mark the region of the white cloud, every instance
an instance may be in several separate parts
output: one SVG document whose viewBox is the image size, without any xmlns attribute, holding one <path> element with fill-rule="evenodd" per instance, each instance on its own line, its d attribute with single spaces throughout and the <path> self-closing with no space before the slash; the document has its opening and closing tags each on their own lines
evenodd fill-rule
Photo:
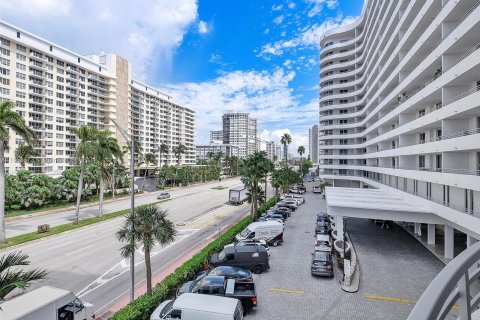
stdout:
<svg viewBox="0 0 480 320">
<path fill-rule="evenodd" d="M 63 0 L 1 0 L 0 18 L 43 37 L 74 51 L 85 54 L 102 51 L 116 53 L 128 59 L 133 65 L 132 70 L 135 77 L 145 80 L 157 74 L 166 74 L 170 72 L 171 62 L 173 54 L 182 42 L 191 25 L 198 20 L 198 5 L 196 0 L 149 0 L 123 1 L 120 6 L 118 0 L 85 0 L 81 1 Z"/>
<path fill-rule="evenodd" d="M 322 11 L 324 7 L 325 6 L 330 9 L 334 9 L 338 4 L 338 0 L 306 0 L 307 3 L 312 4 L 313 4 L 313 7 L 309 10 L 308 15 L 308 17 L 312 17 L 316 15 Z"/>
<path fill-rule="evenodd" d="M 269 34 L 270 33 L 270 29 L 268 28 L 264 30 L 264 34 Z"/>
<path fill-rule="evenodd" d="M 287 36 L 286 35 L 286 31 L 282 31 L 280 35 L 283 37 Z"/>
<path fill-rule="evenodd" d="M 261 56 L 265 58 L 269 55 L 279 55 L 283 54 L 285 50 L 291 50 L 297 48 L 304 48 L 309 47 L 314 48 L 318 48 L 321 35 L 327 31 L 353 22 L 358 18 L 349 16 L 344 18 L 341 16 L 337 16 L 336 18 L 324 20 L 321 24 L 315 24 L 309 27 L 301 29 L 297 36 L 294 38 L 286 40 L 281 40 L 276 42 L 263 45 L 258 56 Z"/>
<path fill-rule="evenodd" d="M 199 20 L 198 28 L 198 32 L 202 34 L 204 34 L 208 33 L 210 28 L 209 29 L 209 25 L 206 22 L 201 20 L 200 22 Z"/>
<path fill-rule="evenodd" d="M 274 5 L 273 7 L 272 5 L 272 10 L 274 11 L 278 11 L 282 9 L 283 7 L 283 5 Z"/>
<path fill-rule="evenodd" d="M 279 25 L 283 22 L 285 17 L 282 15 L 278 16 L 272 21 L 276 24 Z"/>
<path fill-rule="evenodd" d="M 191 82 L 176 84 L 164 85 L 164 90 L 176 97 L 177 101 L 186 105 L 196 111 L 197 143 L 208 143 L 209 131 L 221 126 L 221 117 L 225 110 L 232 110 L 240 112 L 249 112 L 259 120 L 259 129 L 267 127 L 271 129 L 284 128 L 287 123 L 291 130 L 299 130 L 307 127 L 318 121 L 318 99 L 316 98 L 304 106 L 298 101 L 289 85 L 295 76 L 295 72 L 280 68 L 269 71 L 235 71 L 224 74 L 212 80 L 198 83 Z"/>
<path fill-rule="evenodd" d="M 288 4 L 288 7 L 291 9 L 295 9 L 296 5 L 294 2 L 292 2 Z"/>
</svg>

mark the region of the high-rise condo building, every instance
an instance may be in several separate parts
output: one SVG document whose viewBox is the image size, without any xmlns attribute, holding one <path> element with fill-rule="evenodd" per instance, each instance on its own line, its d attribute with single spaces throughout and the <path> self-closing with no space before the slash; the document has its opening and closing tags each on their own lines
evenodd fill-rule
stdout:
<svg viewBox="0 0 480 320">
<path fill-rule="evenodd" d="M 244 158 L 251 154 L 255 153 L 257 142 L 257 121 L 255 118 L 251 118 L 248 113 L 238 113 L 230 112 L 224 114 L 222 118 L 223 120 L 223 143 L 239 146 L 239 157 Z"/>
<path fill-rule="evenodd" d="M 223 130 L 213 130 L 211 131 L 210 132 L 210 143 L 213 144 L 219 144 L 223 143 Z"/>
<path fill-rule="evenodd" d="M 320 166 L 323 178 L 335 187 L 327 189 L 327 210 L 338 217 L 338 227 L 343 232 L 342 216 L 352 216 L 414 223 L 416 234 L 428 233 L 428 244 L 443 241 L 445 258 L 453 258 L 454 251 L 454 234 L 465 238 L 468 246 L 480 238 L 480 8 L 478 0 L 426 0 L 378 1 L 366 0 L 361 17 L 353 24 L 326 32 L 321 38 L 320 67 Z M 444 238 L 435 239 L 440 232 Z"/>
<path fill-rule="evenodd" d="M 318 125 L 314 125 L 309 130 L 309 148 L 308 153 L 310 157 L 310 159 L 313 164 L 318 164 L 318 152 L 319 154 L 318 146 L 319 142 L 318 129 Z"/>
<path fill-rule="evenodd" d="M 157 152 L 159 145 L 163 143 L 169 146 L 170 152 L 161 159 L 162 163 L 176 163 L 176 159 L 171 152 L 173 147 L 184 144 L 187 152 L 182 155 L 181 164 L 195 163 L 194 133 L 195 112 L 176 103 L 167 95 L 154 88 L 133 79 L 131 75 L 131 66 L 128 61 L 114 54 L 104 54 L 84 56 L 71 51 L 0 20 L 0 101 L 11 101 L 15 103 L 14 110 L 25 118 L 26 123 L 34 130 L 36 140 L 33 146 L 39 155 L 26 167 L 35 172 L 57 173 L 75 164 L 75 151 L 78 141 L 71 130 L 85 124 L 98 129 L 107 129 L 114 133 L 120 144 L 125 145 L 125 140 L 111 120 L 115 120 L 125 130 L 141 143 L 144 153 Z M 16 172 L 21 166 L 15 161 L 14 152 L 18 145 L 23 143 L 22 139 L 11 131 L 8 150 L 5 154 L 6 168 L 10 173 Z"/>
</svg>

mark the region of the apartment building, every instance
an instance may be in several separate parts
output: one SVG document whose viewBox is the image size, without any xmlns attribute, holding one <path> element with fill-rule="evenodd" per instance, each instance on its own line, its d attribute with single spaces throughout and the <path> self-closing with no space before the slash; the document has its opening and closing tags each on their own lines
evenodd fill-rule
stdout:
<svg viewBox="0 0 480 320">
<path fill-rule="evenodd" d="M 35 132 L 36 141 L 33 146 L 39 155 L 26 167 L 34 172 L 57 173 L 75 165 L 75 150 L 78 142 L 71 130 L 83 124 L 102 130 L 106 129 L 114 133 L 121 144 L 126 145 L 125 140 L 111 120 L 116 120 L 119 125 L 141 142 L 145 152 L 154 152 L 160 143 L 165 143 L 171 147 L 183 142 L 187 147 L 187 153 L 183 156 L 182 163 L 194 163 L 195 152 L 193 144 L 194 136 L 194 111 L 174 103 L 172 99 L 157 90 L 132 79 L 130 62 L 114 54 L 80 55 L 0 20 L 0 101 L 14 101 L 15 111 L 24 117 L 26 122 Z M 5 154 L 7 171 L 13 173 L 20 169 L 20 165 L 15 161 L 14 152 L 18 145 L 25 142 L 12 132 L 8 149 Z M 172 161 L 172 153 L 166 155 L 166 162 Z"/>
<path fill-rule="evenodd" d="M 267 156 L 270 161 L 279 160 L 281 159 L 277 152 L 277 147 L 280 147 L 279 144 L 273 141 L 266 141 L 265 144 L 265 151 L 267 154 Z"/>
<path fill-rule="evenodd" d="M 255 118 L 251 118 L 248 113 L 238 113 L 230 112 L 225 114 L 222 116 L 223 128 L 223 143 L 239 146 L 239 157 L 244 158 L 256 152 L 257 138 L 257 121 Z"/>
<path fill-rule="evenodd" d="M 223 143 L 223 130 L 213 130 L 211 131 L 210 132 L 210 143 Z"/>
<path fill-rule="evenodd" d="M 318 125 L 314 125 L 309 130 L 309 140 L 308 153 L 310 157 L 310 159 L 313 164 L 318 164 L 318 157 L 319 149 L 318 151 L 319 137 L 318 135 L 319 129 Z"/>
<path fill-rule="evenodd" d="M 323 177 L 335 187 L 327 189 L 327 210 L 338 217 L 339 232 L 343 232 L 342 215 L 410 222 L 414 223 L 416 235 L 427 232 L 428 244 L 436 244 L 436 233 L 442 232 L 446 259 L 454 258 L 454 234 L 465 236 L 467 246 L 480 239 L 480 8 L 478 0 L 410 0 L 382 1 L 366 0 L 360 19 L 351 25 L 328 31 L 321 38 L 320 66 L 319 141 L 319 159 Z"/>
</svg>

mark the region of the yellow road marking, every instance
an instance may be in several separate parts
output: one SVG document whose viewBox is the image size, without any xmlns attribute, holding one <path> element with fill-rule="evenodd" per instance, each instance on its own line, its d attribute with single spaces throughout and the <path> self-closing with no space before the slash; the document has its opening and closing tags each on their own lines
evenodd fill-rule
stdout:
<svg viewBox="0 0 480 320">
<path fill-rule="evenodd" d="M 415 301 L 413 301 L 406 299 L 397 298 L 380 296 L 372 295 L 365 295 L 365 298 L 369 299 L 380 300 L 396 302 L 405 303 L 415 303 Z"/>
<path fill-rule="evenodd" d="M 274 292 L 279 292 L 295 294 L 304 294 L 304 291 L 292 290 L 283 289 L 271 288 L 273 289 L 269 289 L 269 291 Z"/>
<path fill-rule="evenodd" d="M 417 302 L 412 300 L 406 299 L 396 298 L 392 297 L 388 297 L 372 295 L 365 295 L 365 298 L 370 299 L 387 301 L 403 303 L 409 304 L 410 303 L 414 304 Z M 459 310 L 459 306 L 455 305 L 451 308 L 454 310 Z"/>
</svg>

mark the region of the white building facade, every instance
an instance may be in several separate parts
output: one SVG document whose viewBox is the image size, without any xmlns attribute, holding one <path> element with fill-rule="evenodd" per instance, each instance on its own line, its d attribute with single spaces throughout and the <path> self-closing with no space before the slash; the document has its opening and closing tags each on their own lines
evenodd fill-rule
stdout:
<svg viewBox="0 0 480 320">
<path fill-rule="evenodd" d="M 415 233 L 421 233 L 422 225 L 428 224 L 428 243 L 435 244 L 435 233 L 438 228 L 443 229 L 445 254 L 446 259 L 453 258 L 453 236 L 455 230 L 466 233 L 468 245 L 480 238 L 480 36 L 480 7 L 477 0 L 443 1 L 426 0 L 386 1 L 365 0 L 361 18 L 353 24 L 329 31 L 321 37 L 319 156 L 321 176 L 335 187 L 327 189 L 327 209 L 336 216 L 374 217 L 389 220 L 415 222 Z M 351 187 L 369 188 L 373 190 L 352 191 Z M 339 228 L 343 229 L 342 221 L 338 219 Z"/>
<path fill-rule="evenodd" d="M 223 143 L 226 144 L 235 145 L 239 147 L 239 157 L 244 158 L 254 153 L 257 149 L 257 119 L 250 117 L 248 113 L 235 113 L 226 113 L 222 116 L 223 128 Z"/>
<path fill-rule="evenodd" d="M 110 130 L 123 146 L 126 140 L 115 128 L 112 119 L 141 142 L 144 152 L 156 152 L 160 143 L 166 143 L 171 148 L 181 143 L 187 146 L 187 153 L 183 155 L 181 163 L 195 163 L 194 132 L 194 111 L 174 103 L 171 98 L 157 90 L 132 79 L 130 62 L 114 54 L 104 54 L 83 56 L 55 44 L 0 20 L 0 101 L 11 101 L 15 103 L 14 110 L 25 118 L 25 122 L 35 131 L 36 141 L 34 147 L 38 155 L 31 164 L 26 164 L 29 170 L 48 173 L 59 172 L 75 165 L 75 150 L 78 142 L 71 130 L 83 124 L 102 130 Z M 24 142 L 12 132 L 9 142 L 9 149 L 5 154 L 7 172 L 13 173 L 20 169 L 20 164 L 15 161 L 14 153 L 17 147 Z M 169 153 L 164 160 L 169 164 L 173 156 Z"/>
<path fill-rule="evenodd" d="M 318 147 L 319 141 L 319 134 L 318 136 L 319 129 L 318 125 L 314 125 L 309 130 L 309 148 L 308 153 L 310 157 L 310 159 L 313 164 L 318 164 L 318 157 L 319 151 Z"/>
<path fill-rule="evenodd" d="M 210 131 L 210 143 L 219 144 L 223 143 L 223 130 L 214 130 Z"/>
</svg>

